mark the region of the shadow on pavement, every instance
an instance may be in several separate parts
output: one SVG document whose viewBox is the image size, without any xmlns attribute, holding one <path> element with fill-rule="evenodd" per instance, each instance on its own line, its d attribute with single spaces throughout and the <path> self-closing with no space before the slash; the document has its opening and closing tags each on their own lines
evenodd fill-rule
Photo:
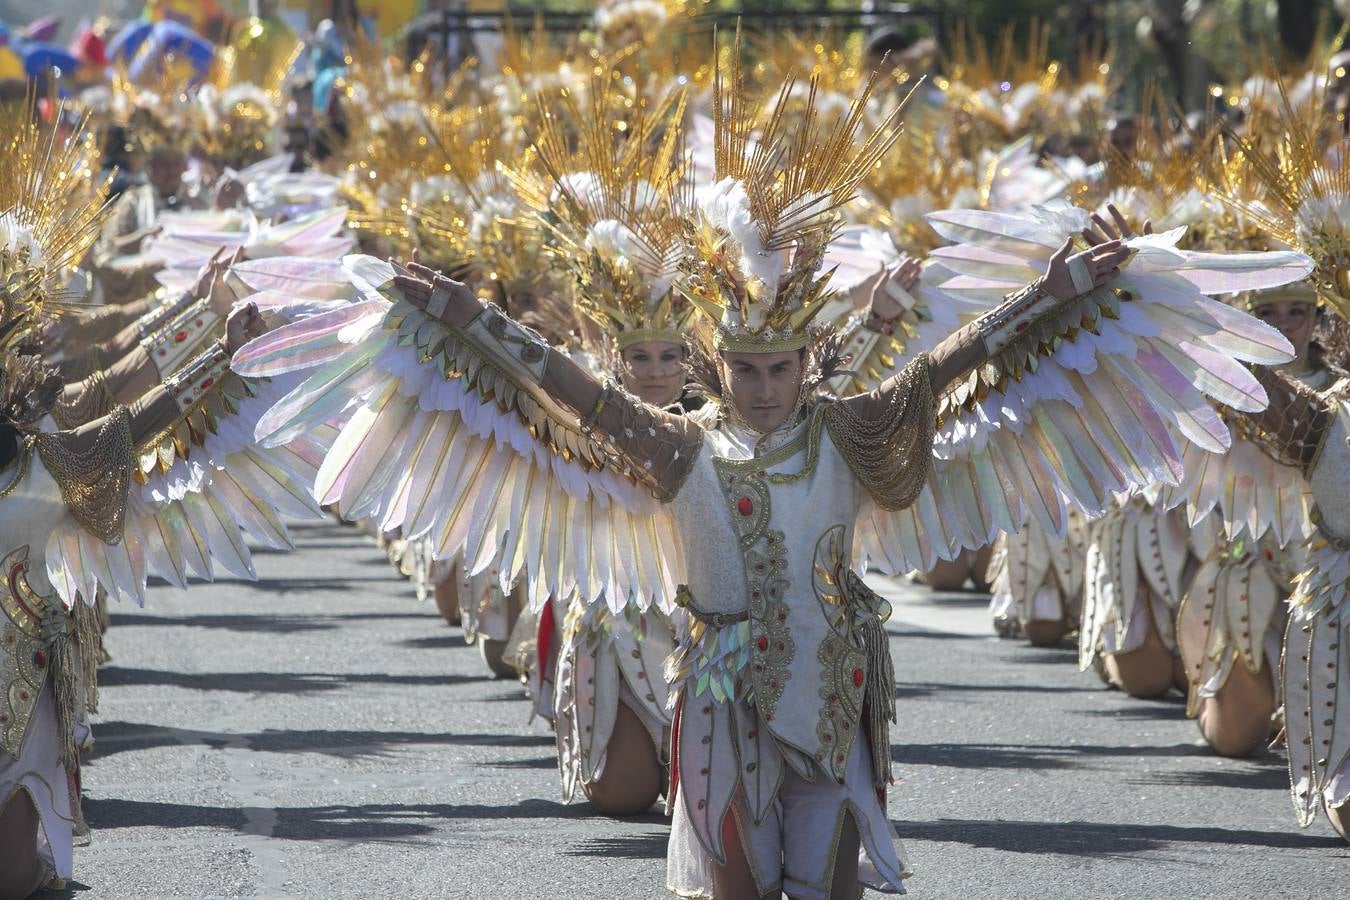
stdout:
<svg viewBox="0 0 1350 900">
<path fill-rule="evenodd" d="M 507 760 L 498 760 L 490 762 L 479 763 L 479 767 L 505 769 L 527 769 L 550 770 L 558 768 L 558 758 L 554 755 L 549 756 L 533 757 L 523 759 Z"/>
<path fill-rule="evenodd" d="M 457 649 L 469 647 L 462 634 L 456 629 L 455 631 L 429 636 L 405 639 L 397 641 L 395 645 L 412 649 L 433 649 L 444 648 Z"/>
<path fill-rule="evenodd" d="M 99 671 L 99 687 L 149 686 L 181 688 L 204 691 L 223 691 L 243 693 L 265 693 L 302 694 L 338 690 L 353 684 L 377 684 L 427 686 L 442 686 L 482 682 L 483 676 L 452 674 L 331 673 L 241 672 L 235 673 L 189 673 L 108 666 Z"/>
<path fill-rule="evenodd" d="M 1093 823 L 1088 822 L 993 821 L 941 819 L 927 822 L 893 822 L 902 840 L 951 842 L 1012 852 L 1037 854 L 1055 853 L 1092 857 L 1102 857 L 1151 851 L 1177 844 L 1219 844 L 1278 849 L 1313 849 L 1343 847 L 1339 838 L 1292 832 L 1276 832 L 1191 826 Z"/>
<path fill-rule="evenodd" d="M 1073 711 L 1075 715 L 1130 721 L 1156 721 L 1160 720 L 1183 721 L 1187 719 L 1183 697 L 1177 696 L 1142 702 L 1129 706 L 1113 706 L 1108 708 L 1081 710 Z"/>
<path fill-rule="evenodd" d="M 1217 787 L 1264 790 L 1286 790 L 1289 783 L 1285 760 L 1274 754 L 1268 754 L 1263 758 L 1269 761 L 1265 766 L 1254 760 L 1232 761 L 1241 767 L 1202 771 L 1150 773 L 1147 777 L 1125 779 L 1126 783 L 1137 785 L 1165 785 L 1177 787 Z"/>
<path fill-rule="evenodd" d="M 1058 647 L 1034 647 L 1024 643 L 1019 646 L 1014 642 L 1000 643 L 1000 647 L 1011 651 L 1005 661 L 1018 665 L 1060 665 L 1077 670 L 1079 656 L 1077 650 L 1066 646 Z"/>
<path fill-rule="evenodd" d="M 551 801 L 530 798 L 514 805 L 402 804 L 342 805 L 289 808 L 229 808 L 130 800 L 89 798 L 83 806 L 93 831 L 123 828 L 214 828 L 289 840 L 330 840 L 379 841 L 423 836 L 434 832 L 438 821 L 489 819 L 577 819 L 590 815 L 584 806 L 569 806 Z"/>
<path fill-rule="evenodd" d="M 897 699 L 917 699 L 935 695 L 944 695 L 952 693 L 971 693 L 979 695 L 990 693 L 1050 693 L 1054 694 L 1092 692 L 1094 688 L 1081 686 L 1063 685 L 1006 684 L 964 684 L 942 683 L 908 682 L 901 681 L 897 684 L 896 695 Z"/>
<path fill-rule="evenodd" d="M 661 859 L 666 857 L 669 831 L 641 833 L 613 837 L 590 839 L 564 851 L 566 856 L 627 859 Z"/>
<path fill-rule="evenodd" d="M 261 732 L 233 734 L 166 727 L 124 722 L 106 722 L 95 727 L 96 750 L 89 762 L 96 767 L 100 759 L 117 753 L 168 746 L 204 746 L 216 749 L 238 749 L 259 752 L 295 753 L 310 752 L 339 757 L 358 757 L 392 753 L 404 746 L 426 745 L 514 747 L 553 747 L 553 736 L 534 734 L 529 735 L 316 730 L 298 731 L 265 730 Z"/>
<path fill-rule="evenodd" d="M 892 746 L 892 760 L 899 765 L 927 765 L 943 767 L 986 769 L 1056 769 L 1083 766 L 1092 758 L 1111 757 L 1125 758 L 1145 756 L 1174 757 L 1209 755 L 1209 751 L 1189 744 L 1135 747 L 1094 745 L 993 745 L 940 743 L 936 744 L 900 744 Z"/>
<path fill-rule="evenodd" d="M 213 615 L 175 617 L 141 613 L 112 613 L 111 626 L 137 627 L 146 626 L 216 628 L 243 632 L 272 631 L 283 633 L 292 631 L 342 628 L 342 622 L 376 620 L 380 621 L 409 619 L 440 622 L 444 620 L 433 610 L 423 612 L 404 612 L 316 613 L 312 615 L 290 615 L 270 616 L 266 614 Z"/>
</svg>

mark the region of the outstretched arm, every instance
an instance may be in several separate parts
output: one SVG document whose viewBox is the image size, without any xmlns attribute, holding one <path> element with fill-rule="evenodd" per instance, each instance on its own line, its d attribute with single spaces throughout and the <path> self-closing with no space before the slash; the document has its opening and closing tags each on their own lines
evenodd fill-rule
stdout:
<svg viewBox="0 0 1350 900">
<path fill-rule="evenodd" d="M 1119 239 L 1106 240 L 1099 238 L 1086 249 L 1071 255 L 1073 243 L 1067 238 L 1051 258 L 1045 276 L 1009 297 L 997 308 L 965 326 L 939 345 L 930 355 L 930 374 L 934 392 L 940 394 L 950 385 L 1000 352 L 1039 319 L 1052 314 L 1076 298 L 1108 283 L 1120 273 L 1120 266 L 1130 255 Z"/>
<path fill-rule="evenodd" d="M 903 510 L 916 500 L 928 477 L 937 415 L 936 399 L 951 385 L 1000 352 L 1036 321 L 1077 296 L 1104 284 L 1116 275 L 1127 253 L 1117 241 L 1104 241 L 1070 257 L 1071 242 L 1066 240 L 1051 260 L 1045 276 L 1007 299 L 1002 305 L 957 331 L 926 356 L 922 355 L 868 393 L 852 396 L 829 406 L 825 418 L 833 442 L 879 507 L 886 510 Z"/>
<path fill-rule="evenodd" d="M 79 409 L 90 392 L 107 392 L 113 402 L 130 403 L 166 380 L 215 342 L 236 299 L 224 278 L 227 268 L 241 257 L 238 253 L 226 258 L 218 253 L 202 269 L 197 282 L 189 292 L 160 308 L 147 313 L 117 336 L 101 355 L 108 363 L 103 372 L 66 385 L 60 404 L 67 409 Z"/>
<path fill-rule="evenodd" d="M 409 265 L 408 274 L 396 276 L 394 282 L 408 301 L 493 356 L 517 378 L 535 383 L 542 393 L 566 410 L 583 432 L 601 441 L 616 457 L 617 466 L 650 488 L 658 500 L 673 498 L 687 474 L 701 439 L 701 431 L 683 417 L 670 415 L 597 378 L 564 354 L 552 351 L 544 339 L 478 299 L 467 286 L 415 263 Z"/>
</svg>

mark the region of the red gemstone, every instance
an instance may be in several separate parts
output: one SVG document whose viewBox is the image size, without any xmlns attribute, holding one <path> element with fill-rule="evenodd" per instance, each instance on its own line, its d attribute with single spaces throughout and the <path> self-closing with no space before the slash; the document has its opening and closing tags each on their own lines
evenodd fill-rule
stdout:
<svg viewBox="0 0 1350 900">
<path fill-rule="evenodd" d="M 739 513 L 743 516 L 750 516 L 753 511 L 753 505 L 750 498 L 742 496 L 737 502 L 737 508 Z"/>
<path fill-rule="evenodd" d="M 757 641 L 757 645 L 758 649 L 762 652 L 766 651 L 768 647 L 768 641 L 766 636 L 760 636 Z"/>
<path fill-rule="evenodd" d="M 1026 320 L 1018 323 L 1015 327 L 1015 331 L 1019 333 L 1025 331 L 1029 324 Z"/>
<path fill-rule="evenodd" d="M 864 678 L 864 671 L 860 668 L 855 668 L 853 675 L 853 680 L 855 687 L 861 688 L 863 686 Z"/>
<path fill-rule="evenodd" d="M 185 340 L 188 335 L 188 331 L 180 331 L 176 333 L 174 338 L 175 342 L 181 342 Z"/>
<path fill-rule="evenodd" d="M 203 321 L 201 319 L 197 319 L 194 323 L 196 327 L 200 327 L 203 325 Z"/>
<path fill-rule="evenodd" d="M 10 719 L 7 714 L 0 714 L 0 723 L 6 722 Z"/>
<path fill-rule="evenodd" d="M 212 387 L 214 383 L 214 378 L 209 378 L 202 382 L 201 386 L 201 390 L 205 391 Z"/>
<path fill-rule="evenodd" d="M 42 651 L 35 651 L 33 658 L 34 665 L 38 668 L 45 668 L 47 661 L 46 653 Z"/>
<path fill-rule="evenodd" d="M 20 699 L 25 701 L 29 699 L 29 693 L 25 691 L 20 693 Z"/>
</svg>

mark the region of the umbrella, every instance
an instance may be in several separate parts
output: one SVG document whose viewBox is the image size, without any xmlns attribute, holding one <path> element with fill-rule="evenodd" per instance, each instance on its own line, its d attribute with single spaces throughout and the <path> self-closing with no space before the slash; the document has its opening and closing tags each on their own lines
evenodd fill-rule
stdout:
<svg viewBox="0 0 1350 900">
<path fill-rule="evenodd" d="M 48 15 L 35 20 L 27 25 L 20 33 L 24 38 L 34 41 L 51 41 L 61 26 L 61 19 L 56 16 Z"/>
<path fill-rule="evenodd" d="M 16 39 L 12 42 L 15 49 L 23 60 L 25 71 L 29 76 L 42 76 L 52 69 L 57 69 L 64 73 L 74 73 L 78 66 L 78 60 L 64 48 L 53 43 L 38 41 L 23 41 Z"/>
<path fill-rule="evenodd" d="M 134 21 L 126 24 L 109 42 L 106 48 L 106 55 L 109 60 L 123 59 L 129 61 L 133 58 L 143 42 L 150 34 L 153 29 L 153 24 L 145 21 Z"/>
<path fill-rule="evenodd" d="M 190 62 L 199 77 L 206 74 L 214 58 L 215 52 L 214 44 L 180 23 L 168 19 L 154 24 L 148 39 L 144 41 L 129 69 L 129 73 L 133 79 L 138 79 L 149 69 L 162 63 L 164 57 L 171 54 Z"/>
</svg>

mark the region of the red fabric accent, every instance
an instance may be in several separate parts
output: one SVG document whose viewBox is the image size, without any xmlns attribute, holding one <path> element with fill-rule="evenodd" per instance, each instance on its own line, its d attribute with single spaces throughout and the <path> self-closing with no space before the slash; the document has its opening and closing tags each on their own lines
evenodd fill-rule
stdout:
<svg viewBox="0 0 1350 900">
<path fill-rule="evenodd" d="M 541 611 L 538 622 L 536 635 L 539 671 L 542 679 L 549 670 L 549 666 L 553 652 L 554 620 L 554 599 L 551 595 Z"/>
<path fill-rule="evenodd" d="M 672 810 L 676 799 L 679 781 L 679 761 L 678 757 L 679 733 L 684 698 L 682 693 L 677 700 L 672 720 L 669 754 L 670 762 L 669 785 L 667 796 L 667 808 Z"/>
</svg>

